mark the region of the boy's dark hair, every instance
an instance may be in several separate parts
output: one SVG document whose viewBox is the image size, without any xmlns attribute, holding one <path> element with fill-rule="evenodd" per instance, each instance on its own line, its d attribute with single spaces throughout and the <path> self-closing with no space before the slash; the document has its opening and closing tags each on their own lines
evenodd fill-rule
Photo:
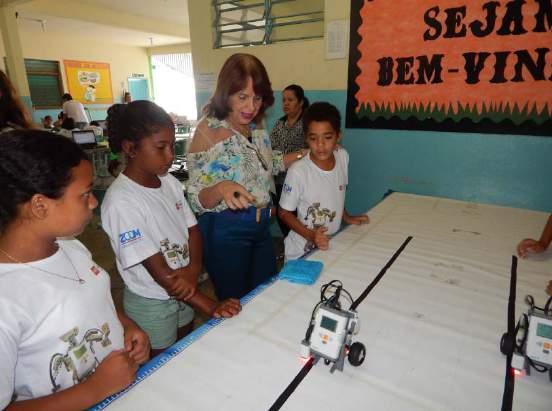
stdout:
<svg viewBox="0 0 552 411">
<path fill-rule="evenodd" d="M 144 138 L 148 137 L 166 127 L 174 129 L 174 124 L 170 116 L 160 107 L 154 103 L 146 100 L 139 100 L 126 104 L 115 104 L 110 107 L 107 112 L 107 133 L 111 150 L 117 153 L 122 151 L 122 141 L 125 140 L 137 143 Z"/>
<path fill-rule="evenodd" d="M 230 96 L 246 88 L 248 78 L 252 78 L 253 88 L 255 93 L 262 97 L 262 104 L 256 117 L 253 121 L 258 124 L 263 118 L 266 109 L 273 105 L 274 101 L 274 95 L 268 75 L 264 66 L 258 58 L 252 55 L 243 53 L 238 53 L 229 57 L 225 62 L 218 76 L 216 88 L 213 95 L 207 104 L 203 109 L 204 114 L 215 117 L 220 120 L 226 119 L 231 110 L 229 104 L 229 100 Z"/>
<path fill-rule="evenodd" d="M 63 136 L 40 130 L 15 130 L 2 134 L 0 141 L 0 186 L 2 190 L 0 197 L 0 232 L 17 217 L 19 206 L 28 201 L 36 194 L 41 194 L 53 199 L 60 198 L 71 181 L 73 168 L 79 165 L 82 160 L 88 160 L 86 154 L 77 144 Z"/>
<path fill-rule="evenodd" d="M 306 137 L 310 123 L 314 121 L 321 122 L 329 122 L 332 127 L 336 133 L 339 133 L 341 129 L 341 116 L 337 108 L 333 105 L 329 103 L 325 102 L 315 102 L 309 106 L 303 115 L 303 129 Z"/>
<path fill-rule="evenodd" d="M 66 93 L 62 95 L 62 101 L 69 101 L 73 99 L 71 95 L 72 94 Z"/>
<path fill-rule="evenodd" d="M 44 120 L 52 120 L 52 116 L 50 115 L 46 115 L 44 118 Z"/>
</svg>

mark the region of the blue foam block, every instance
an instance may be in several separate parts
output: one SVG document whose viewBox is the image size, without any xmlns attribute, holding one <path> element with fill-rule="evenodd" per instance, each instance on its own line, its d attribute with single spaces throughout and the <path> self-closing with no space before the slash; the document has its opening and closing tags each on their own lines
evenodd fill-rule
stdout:
<svg viewBox="0 0 552 411">
<path fill-rule="evenodd" d="M 311 285 L 315 283 L 319 276 L 323 268 L 323 262 L 317 261 L 299 259 L 297 260 L 289 260 L 284 266 L 279 275 L 280 278 L 287 280 L 293 283 Z"/>
</svg>

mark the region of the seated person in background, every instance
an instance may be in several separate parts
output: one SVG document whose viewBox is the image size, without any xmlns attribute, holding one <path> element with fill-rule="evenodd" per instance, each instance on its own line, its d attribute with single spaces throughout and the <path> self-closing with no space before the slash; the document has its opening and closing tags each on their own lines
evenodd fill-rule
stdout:
<svg viewBox="0 0 552 411">
<path fill-rule="evenodd" d="M 75 123 L 73 119 L 68 117 L 65 117 L 61 125 L 61 129 L 57 132 L 65 137 L 72 138 L 72 131 L 75 130 L 79 130 L 79 129 L 75 127 Z"/>
<path fill-rule="evenodd" d="M 83 104 L 75 100 L 74 101 L 70 93 L 66 93 L 62 96 L 63 106 L 63 112 L 65 116 L 73 119 L 77 128 L 81 129 L 84 128 L 89 122 Z"/>
<path fill-rule="evenodd" d="M 342 223 L 359 225 L 370 221 L 367 215 L 350 216 L 344 207 L 346 189 L 348 182 L 348 153 L 342 148 L 337 149 L 341 134 L 340 127 L 341 117 L 337 108 L 327 102 L 319 102 L 311 105 L 303 114 L 303 125 L 307 144 L 310 150 L 309 154 L 291 166 L 287 174 L 282 191 L 278 215 L 291 230 L 285 240 L 285 254 L 286 260 L 299 258 L 307 252 L 315 248 L 326 250 L 329 246 L 329 235 L 336 234 Z M 297 217 L 292 213 L 297 209 Z"/>
<path fill-rule="evenodd" d="M 43 128 L 49 130 L 53 128 L 53 120 L 51 116 L 49 115 L 47 115 L 43 118 L 42 123 Z"/>
<path fill-rule="evenodd" d="M 53 124 L 54 128 L 56 129 L 60 129 L 64 119 L 65 119 L 65 115 L 62 110 L 58 115 L 57 119 Z"/>
<path fill-rule="evenodd" d="M 98 122 L 94 120 L 95 121 L 91 121 L 90 124 L 84 127 L 84 130 L 90 130 L 94 131 L 94 135 L 97 137 L 102 137 L 103 135 L 103 129 L 99 124 Z"/>
<path fill-rule="evenodd" d="M 523 240 L 518 244 L 517 249 L 518 256 L 522 258 L 526 258 L 530 254 L 537 254 L 546 251 L 552 241 L 552 213 L 548 219 L 546 224 L 543 230 L 539 240 L 532 239 L 528 238 Z M 552 281 L 550 281 L 547 287 L 546 292 L 550 295 L 552 295 Z"/>
</svg>

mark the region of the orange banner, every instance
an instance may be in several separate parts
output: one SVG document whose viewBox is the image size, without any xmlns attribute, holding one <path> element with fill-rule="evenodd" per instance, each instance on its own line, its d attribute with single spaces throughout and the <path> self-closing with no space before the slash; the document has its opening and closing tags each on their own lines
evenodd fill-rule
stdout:
<svg viewBox="0 0 552 411">
<path fill-rule="evenodd" d="M 372 0 L 362 2 L 359 9 L 360 27 L 350 27 L 358 31 L 351 37 L 358 36 L 358 60 L 349 62 L 356 65 L 354 81 L 356 105 L 353 110 L 359 115 L 364 110 L 373 113 L 378 110 L 392 112 L 407 109 L 427 113 L 438 111 L 457 114 L 461 110 L 467 118 L 491 117 L 495 114 L 524 113 L 527 118 L 542 116 L 549 117 L 552 110 L 552 0 L 520 0 L 498 1 L 460 0 L 396 0 L 390 1 Z"/>
</svg>

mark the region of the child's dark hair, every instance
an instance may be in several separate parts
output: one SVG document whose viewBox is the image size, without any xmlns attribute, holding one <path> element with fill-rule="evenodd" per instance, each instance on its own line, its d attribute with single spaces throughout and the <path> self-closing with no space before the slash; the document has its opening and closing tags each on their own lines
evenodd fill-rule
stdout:
<svg viewBox="0 0 552 411">
<path fill-rule="evenodd" d="M 337 108 L 331 104 L 326 102 L 315 102 L 308 107 L 305 111 L 303 115 L 303 128 L 305 135 L 307 135 L 309 126 L 311 122 L 315 121 L 320 122 L 329 122 L 332 127 L 336 133 L 339 133 L 341 129 L 341 116 Z"/>
<path fill-rule="evenodd" d="M 77 144 L 63 136 L 40 130 L 15 130 L 2 134 L 0 141 L 0 186 L 2 190 L 0 197 L 0 232 L 17 217 L 18 206 L 28 201 L 36 194 L 41 194 L 53 199 L 60 198 L 63 194 L 72 177 L 72 168 L 77 167 L 82 160 L 88 160 L 86 154 Z"/>
<path fill-rule="evenodd" d="M 170 116 L 160 107 L 154 103 L 146 100 L 139 100 L 126 104 L 116 104 L 111 106 L 107 112 L 107 132 L 109 139 L 109 143 L 111 150 L 118 153 L 122 151 L 122 141 L 126 140 L 137 143 L 142 139 L 151 135 L 166 127 L 174 128 L 174 124 Z"/>
<path fill-rule="evenodd" d="M 75 129 L 76 127 L 74 119 L 69 117 L 65 117 L 62 122 L 61 127 L 62 129 L 71 130 Z"/>
</svg>

